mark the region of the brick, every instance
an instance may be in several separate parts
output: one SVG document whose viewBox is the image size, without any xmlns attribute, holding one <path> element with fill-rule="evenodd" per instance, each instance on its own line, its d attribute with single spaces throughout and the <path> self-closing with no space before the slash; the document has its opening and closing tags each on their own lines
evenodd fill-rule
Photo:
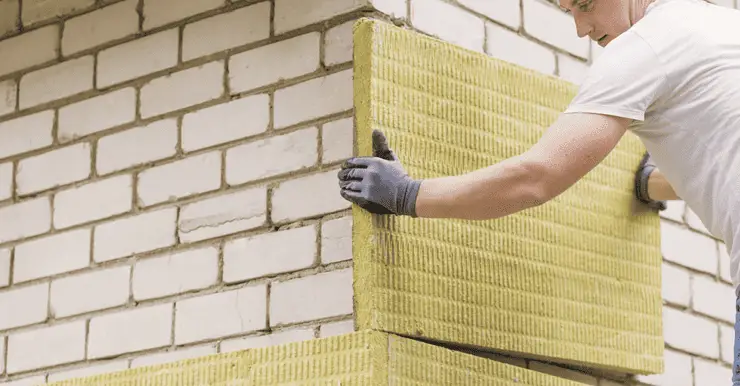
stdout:
<svg viewBox="0 0 740 386">
<path fill-rule="evenodd" d="M 486 53 L 496 58 L 549 75 L 554 74 L 556 68 L 555 55 L 551 50 L 521 36 L 502 27 L 490 23 L 486 23 L 487 42 L 486 47 Z"/>
<path fill-rule="evenodd" d="M 234 55 L 229 60 L 229 86 L 232 93 L 247 91 L 253 89 L 275 83 L 285 79 L 293 78 L 316 71 L 320 66 L 320 33 L 313 32 Z"/>
<path fill-rule="evenodd" d="M 14 119 L 3 122 L 0 122 L 0 158 L 16 155 L 43 148 L 51 145 L 53 141 L 52 131 L 54 119 L 54 111 L 48 110 Z"/>
<path fill-rule="evenodd" d="M 16 111 L 17 101 L 17 93 L 18 89 L 16 81 L 12 79 L 11 79 L 0 82 L 0 116 L 6 115 L 12 113 Z M 2 7 L 2 3 L 0 3 L 0 7 Z"/>
<path fill-rule="evenodd" d="M 177 150 L 178 132 L 176 119 L 166 119 L 124 131 L 101 138 L 98 142 L 96 161 L 96 170 L 99 175 L 106 174 L 174 156 Z"/>
<path fill-rule="evenodd" d="M 320 319 L 325 318 L 353 314 L 352 268 L 316 274 L 311 276 L 280 282 L 272 283 L 270 302 L 270 322 L 272 326 Z"/>
<path fill-rule="evenodd" d="M 441 0 L 411 0 L 411 22 L 415 28 L 451 43 L 474 51 L 483 52 L 484 48 L 485 26 L 484 21 L 476 16 L 458 7 Z"/>
<path fill-rule="evenodd" d="M 10 282 L 10 271 L 11 253 L 11 249 L 0 249 L 0 288 L 8 286 Z M 0 353 L 2 353 L 2 348 L 1 344 L 3 339 L 0 339 Z M 2 369 L 0 369 L 0 373 L 2 373 Z"/>
<path fill-rule="evenodd" d="M 12 32 L 18 31 L 19 17 L 19 0 L 5 0 L 0 2 L 0 37 Z M 1 369 L 0 373 L 2 373 Z"/>
<path fill-rule="evenodd" d="M 720 356 L 721 360 L 727 363 L 732 364 L 734 359 L 734 349 L 736 336 L 734 329 L 728 326 L 720 325 Z"/>
<path fill-rule="evenodd" d="M 136 9 L 139 0 L 126 0 L 66 21 L 64 27 L 61 45 L 62 55 L 67 56 L 136 34 L 139 27 L 139 16 Z"/>
<path fill-rule="evenodd" d="M 556 376 L 557 377 L 578 382 L 579 384 L 595 386 L 597 385 L 597 380 L 592 376 L 588 375 L 572 370 L 563 368 L 548 364 L 532 361 L 530 361 L 528 368 L 531 370 Z"/>
<path fill-rule="evenodd" d="M 17 190 L 18 194 L 28 194 L 83 180 L 89 177 L 91 173 L 91 145 L 87 142 L 61 148 L 19 161 L 16 175 Z"/>
<path fill-rule="evenodd" d="M 665 342 L 672 348 L 683 350 L 691 353 L 713 358 L 719 357 L 718 329 L 717 323 L 701 317 L 688 314 L 672 308 L 664 307 L 663 312 Z M 686 331 L 692 331 L 688 335 Z"/>
<path fill-rule="evenodd" d="M 367 4 L 367 0 L 315 0 L 308 2 L 301 0 L 275 0 L 274 30 L 277 35 L 318 22 L 326 20 L 338 15 L 347 13 L 357 9 Z"/>
<path fill-rule="evenodd" d="M 647 375 L 638 375 L 634 378 L 643 383 L 656 386 L 693 386 L 692 367 L 691 356 L 668 349 L 664 351 L 664 358 L 665 370 L 663 374 Z"/>
<path fill-rule="evenodd" d="M 266 224 L 267 216 L 267 192 L 265 186 L 261 186 L 240 191 L 233 191 L 229 193 L 199 201 L 183 206 L 180 211 L 178 229 L 180 242 L 185 243 L 198 241 L 227 235 L 242 231 L 258 228 Z"/>
<path fill-rule="evenodd" d="M 349 110 L 353 108 L 353 92 L 352 69 L 310 80 L 276 91 L 274 97 L 274 128 L 281 128 L 324 116 Z"/>
<path fill-rule="evenodd" d="M 322 128 L 322 159 L 323 163 L 330 163 L 346 159 L 352 157 L 354 150 L 354 126 L 352 117 L 324 124 Z"/>
<path fill-rule="evenodd" d="M 92 318 L 89 325 L 88 348 L 88 359 L 110 357 L 125 353 L 134 352 L 170 345 L 172 329 L 172 304 L 158 305 L 138 308 Z"/>
<path fill-rule="evenodd" d="M 2 355 L 4 359 L 5 357 L 5 352 L 6 354 L 5 345 L 5 338 L 3 337 L 4 338 L 0 338 L 0 355 Z M 3 374 L 5 371 L 5 360 L 0 360 L 0 374 Z"/>
<path fill-rule="evenodd" d="M 134 300 L 138 301 L 163 297 L 205 288 L 217 283 L 219 267 L 219 251 L 215 246 L 171 253 L 137 261 L 134 267 L 132 282 Z"/>
<path fill-rule="evenodd" d="M 260 330 L 267 327 L 266 302 L 267 290 L 265 285 L 258 285 L 183 300 L 176 303 L 175 318 L 175 344 L 181 344 L 245 333 Z"/>
<path fill-rule="evenodd" d="M 407 13 L 406 0 L 370 0 L 370 2 L 375 9 L 383 13 L 392 17 L 399 18 L 407 18 Z"/>
<path fill-rule="evenodd" d="M 325 324 L 320 326 L 319 332 L 320 338 L 323 338 L 341 335 L 349 334 L 355 331 L 354 320 L 347 320 L 345 321 L 336 322 Z"/>
<path fill-rule="evenodd" d="M 667 260 L 691 268 L 713 274 L 718 273 L 718 251 L 714 240 L 710 238 L 684 228 L 684 227 L 661 220 L 661 246 L 663 257 Z"/>
<path fill-rule="evenodd" d="M 0 223 L 0 243 L 17 240 L 42 234 L 51 229 L 51 206 L 48 196 L 29 200 L 0 208 L 0 218 L 4 219 Z"/>
<path fill-rule="evenodd" d="M 128 368 L 128 360 L 119 360 L 93 365 L 86 364 L 82 367 L 70 370 L 62 371 L 48 374 L 48 383 L 59 382 L 75 378 L 82 378 L 91 377 L 97 375 L 121 371 Z"/>
<path fill-rule="evenodd" d="M 318 129 L 314 126 L 294 132 L 266 138 L 228 149 L 225 157 L 226 171 L 225 175 L 227 184 L 234 185 L 302 170 L 315 165 L 318 159 Z"/>
<path fill-rule="evenodd" d="M 203 0 L 183 2 L 179 0 L 143 0 L 144 21 L 143 28 L 147 30 L 167 24 L 185 19 L 191 16 L 221 7 L 225 4 L 224 0 Z"/>
<path fill-rule="evenodd" d="M 694 211 L 687 205 L 685 213 L 685 221 L 689 228 L 709 236 L 711 237 L 712 235 L 711 233 L 705 226 Z"/>
<path fill-rule="evenodd" d="M 182 147 L 184 151 L 192 151 L 236 140 L 250 137 L 265 132 L 268 128 L 270 118 L 269 97 L 266 93 L 244 97 L 187 114 L 183 117 L 182 126 Z"/>
<path fill-rule="evenodd" d="M 211 54 L 269 38 L 270 34 L 270 2 L 264 1 L 257 4 L 238 9 L 228 13 L 219 15 L 186 25 L 183 34 L 182 59 L 186 61 Z"/>
<path fill-rule="evenodd" d="M 59 25 L 52 25 L 24 33 L 0 42 L 0 55 L 3 59 L 0 63 L 0 76 L 2 76 L 35 66 L 49 62 L 57 58 L 57 49 L 59 45 Z M 26 49 L 29 47 L 33 47 L 33 49 Z"/>
<path fill-rule="evenodd" d="M 283 182 L 273 191 L 272 204 L 272 222 L 283 222 L 306 218 L 337 211 L 350 208 L 350 203 L 339 195 L 339 188 L 336 181 L 337 168 L 327 171 L 306 176 Z"/>
<path fill-rule="evenodd" d="M 77 270 L 89 266 L 91 259 L 91 234 L 90 229 L 78 229 L 71 231 L 63 232 L 17 245 L 15 249 L 15 255 L 13 271 L 14 282 L 18 283 Z"/>
<path fill-rule="evenodd" d="M 83 360 L 85 356 L 85 320 L 50 326 L 10 335 L 8 339 L 8 348 L 7 367 L 8 373 L 13 373 L 46 367 Z"/>
<path fill-rule="evenodd" d="M 732 381 L 733 374 L 730 368 L 722 365 L 699 358 L 693 358 L 694 364 L 694 386 L 715 386 L 725 384 L 727 384 Z"/>
<path fill-rule="evenodd" d="M 49 286 L 48 282 L 34 285 L 14 288 L 0 293 L 0 330 L 10 329 L 11 328 L 25 326 L 46 321 L 48 314 L 47 310 Z"/>
<path fill-rule="evenodd" d="M 354 60 L 353 59 L 353 31 L 354 21 L 350 21 L 332 28 L 327 31 L 324 37 L 324 55 L 323 60 L 325 65 L 334 65 Z"/>
<path fill-rule="evenodd" d="M 719 262 L 720 278 L 724 281 L 728 283 L 732 283 L 731 271 L 730 266 L 731 261 L 729 255 L 726 244 L 722 242 L 718 243 L 719 258 Z"/>
<path fill-rule="evenodd" d="M 22 15 L 22 22 L 24 26 L 48 19 L 64 15 L 85 9 L 94 5 L 96 0 L 55 0 L 51 1 L 47 0 L 23 0 Z"/>
<path fill-rule="evenodd" d="M 665 301 L 683 306 L 689 306 L 691 294 L 690 274 L 687 270 L 663 263 L 662 266 L 662 296 Z"/>
<path fill-rule="evenodd" d="M 523 25 L 526 32 L 537 39 L 558 48 L 562 49 L 586 60 L 589 56 L 589 39 L 583 39 L 579 38 L 572 18 L 560 10 L 554 5 L 541 2 L 538 0 L 523 0 Z"/>
<path fill-rule="evenodd" d="M 572 58 L 566 55 L 558 53 L 557 55 L 558 61 L 558 71 L 559 77 L 566 81 L 570 82 L 576 85 L 581 85 L 590 67 L 584 62 Z"/>
<path fill-rule="evenodd" d="M 113 177 L 101 180 L 60 192 L 54 196 L 54 204 L 53 221 L 55 229 L 60 229 L 101 219 L 128 212 L 132 209 L 133 197 L 133 179 L 130 174 Z M 80 206 L 79 202 L 84 202 L 85 206 Z"/>
<path fill-rule="evenodd" d="M 272 333 L 265 335 L 253 336 L 242 338 L 226 340 L 220 343 L 220 353 L 239 351 L 258 348 L 269 347 L 314 339 L 314 328 L 296 328 Z"/>
<path fill-rule="evenodd" d="M 136 91 L 132 88 L 125 88 L 63 107 L 59 110 L 58 133 L 58 140 L 63 143 L 111 128 L 134 121 L 136 117 Z"/>
<path fill-rule="evenodd" d="M 139 205 L 147 206 L 217 189 L 221 186 L 221 152 L 210 152 L 145 170 L 138 175 L 138 197 Z"/>
<path fill-rule="evenodd" d="M 86 56 L 70 60 L 25 75 L 20 79 L 19 108 L 24 109 L 78 94 L 93 88 L 94 61 L 93 56 Z"/>
<path fill-rule="evenodd" d="M 178 61 L 179 41 L 179 34 L 177 29 L 171 29 L 103 50 L 98 54 L 97 75 L 97 88 L 104 88 L 176 66 Z M 127 63 L 123 67 L 121 63 Z"/>
<path fill-rule="evenodd" d="M 153 80 L 142 87 L 140 94 L 141 105 L 140 112 L 142 118 L 147 118 L 157 115 L 177 110 L 218 98 L 223 94 L 224 90 L 223 76 L 224 72 L 224 62 L 222 61 L 211 62 L 197 67 L 184 70 Z M 193 88 L 192 84 L 198 84 L 198 88 Z"/>
<path fill-rule="evenodd" d="M 107 261 L 170 246 L 175 244 L 176 208 L 167 208 L 134 216 L 102 224 L 96 227 L 94 235 L 94 244 L 93 255 L 94 261 L 99 262 Z"/>
<path fill-rule="evenodd" d="M 491 19 L 514 29 L 518 29 L 521 25 L 520 5 L 519 1 L 502 1 L 494 2 L 487 0 L 456 0 L 463 6 L 473 11 L 481 14 Z"/>
<path fill-rule="evenodd" d="M 692 289 L 693 305 L 694 310 L 705 315 L 726 321 L 726 322 L 734 324 L 736 313 L 735 308 L 736 298 L 734 290 L 731 286 L 703 276 L 697 275 L 693 277 Z"/>
<path fill-rule="evenodd" d="M 252 279 L 264 276 L 296 271 L 313 266 L 316 259 L 316 229 L 314 225 L 262 234 L 230 241 L 224 245 L 223 268 L 223 282 L 230 283 Z"/>
<path fill-rule="evenodd" d="M 126 266 L 112 268 L 101 269 L 62 278 L 52 281 L 51 285 L 50 306 L 52 314 L 58 318 L 85 313 L 98 310 L 106 309 L 126 304 L 129 297 L 129 281 L 131 268 Z"/>
<path fill-rule="evenodd" d="M 146 366 L 152 366 L 184 360 L 193 358 L 197 358 L 213 354 L 217 351 L 214 345 L 207 345 L 203 346 L 198 346 L 189 348 L 179 349 L 175 351 L 154 354 L 133 358 L 130 365 L 131 369 Z"/>
<path fill-rule="evenodd" d="M 666 201 L 666 210 L 660 211 L 660 217 L 665 219 L 669 219 L 680 223 L 684 222 L 683 218 L 686 206 L 685 201 L 675 200 Z"/>
<path fill-rule="evenodd" d="M 352 232 L 353 222 L 351 217 L 343 217 L 338 219 L 326 220 L 321 227 L 321 260 L 322 264 L 327 264 L 352 259 Z"/>
<path fill-rule="evenodd" d="M 2 386 L 37 386 L 40 384 L 45 384 L 46 380 L 46 375 L 41 375 L 37 376 L 32 376 L 21 378 L 16 379 L 12 381 L 1 383 Z"/>
<path fill-rule="evenodd" d="M 14 177 L 13 168 L 13 164 L 9 162 L 8 163 L 0 164 L 0 201 L 8 199 L 12 197 L 13 189 L 13 181 Z"/>
</svg>

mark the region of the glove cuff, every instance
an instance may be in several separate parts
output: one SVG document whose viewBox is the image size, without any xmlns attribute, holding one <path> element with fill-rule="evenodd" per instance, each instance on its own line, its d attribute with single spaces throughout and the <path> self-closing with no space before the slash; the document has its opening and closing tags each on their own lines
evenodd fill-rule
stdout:
<svg viewBox="0 0 740 386">
<path fill-rule="evenodd" d="M 416 210 L 416 203 L 422 180 L 416 180 L 410 179 L 406 185 L 406 189 L 404 190 L 400 208 L 401 208 L 402 212 L 401 214 L 407 215 L 413 217 L 418 217 Z"/>
<path fill-rule="evenodd" d="M 660 211 L 665 210 L 667 206 L 666 202 L 654 200 L 649 197 L 648 190 L 648 182 L 650 176 L 656 167 L 651 161 L 649 153 L 646 152 L 641 162 L 636 176 L 635 187 L 635 194 L 637 199 L 643 203 L 647 204 L 651 208 Z"/>
</svg>

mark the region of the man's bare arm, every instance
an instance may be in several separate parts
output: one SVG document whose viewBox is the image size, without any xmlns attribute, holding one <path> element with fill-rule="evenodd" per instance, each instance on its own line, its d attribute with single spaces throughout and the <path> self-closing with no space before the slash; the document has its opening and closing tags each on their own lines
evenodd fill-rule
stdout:
<svg viewBox="0 0 740 386">
<path fill-rule="evenodd" d="M 666 179 L 659 169 L 655 168 L 648 178 L 648 193 L 649 197 L 657 201 L 681 200 L 670 184 Z"/>
</svg>

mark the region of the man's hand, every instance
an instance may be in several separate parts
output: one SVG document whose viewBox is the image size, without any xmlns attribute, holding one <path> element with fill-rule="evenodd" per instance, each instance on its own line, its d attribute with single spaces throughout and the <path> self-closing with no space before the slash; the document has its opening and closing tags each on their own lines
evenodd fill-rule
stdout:
<svg viewBox="0 0 740 386">
<path fill-rule="evenodd" d="M 373 157 L 355 157 L 344 162 L 338 176 L 341 196 L 351 202 L 374 214 L 384 214 L 405 215 L 416 217 L 416 201 L 421 181 L 412 179 L 405 170 L 394 152 L 389 148 L 386 138 L 380 130 L 373 130 L 372 137 Z"/>
<path fill-rule="evenodd" d="M 649 181 L 650 176 L 656 168 L 655 164 L 653 163 L 649 153 L 646 152 L 641 161 L 635 176 L 635 193 L 638 200 L 648 205 L 652 209 L 660 211 L 667 209 L 666 201 L 651 199 L 648 193 Z"/>
</svg>

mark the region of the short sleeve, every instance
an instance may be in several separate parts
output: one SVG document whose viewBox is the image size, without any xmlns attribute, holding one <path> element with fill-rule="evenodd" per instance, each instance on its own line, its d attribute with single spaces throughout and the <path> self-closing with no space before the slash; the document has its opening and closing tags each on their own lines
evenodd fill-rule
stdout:
<svg viewBox="0 0 740 386">
<path fill-rule="evenodd" d="M 627 31 L 614 40 L 604 51 L 597 61 L 592 65 L 577 94 L 564 113 L 593 113 L 617 116 L 644 122 L 645 113 L 651 105 L 662 93 L 667 81 L 664 69 L 653 49 L 636 33 L 632 31 Z"/>
</svg>

